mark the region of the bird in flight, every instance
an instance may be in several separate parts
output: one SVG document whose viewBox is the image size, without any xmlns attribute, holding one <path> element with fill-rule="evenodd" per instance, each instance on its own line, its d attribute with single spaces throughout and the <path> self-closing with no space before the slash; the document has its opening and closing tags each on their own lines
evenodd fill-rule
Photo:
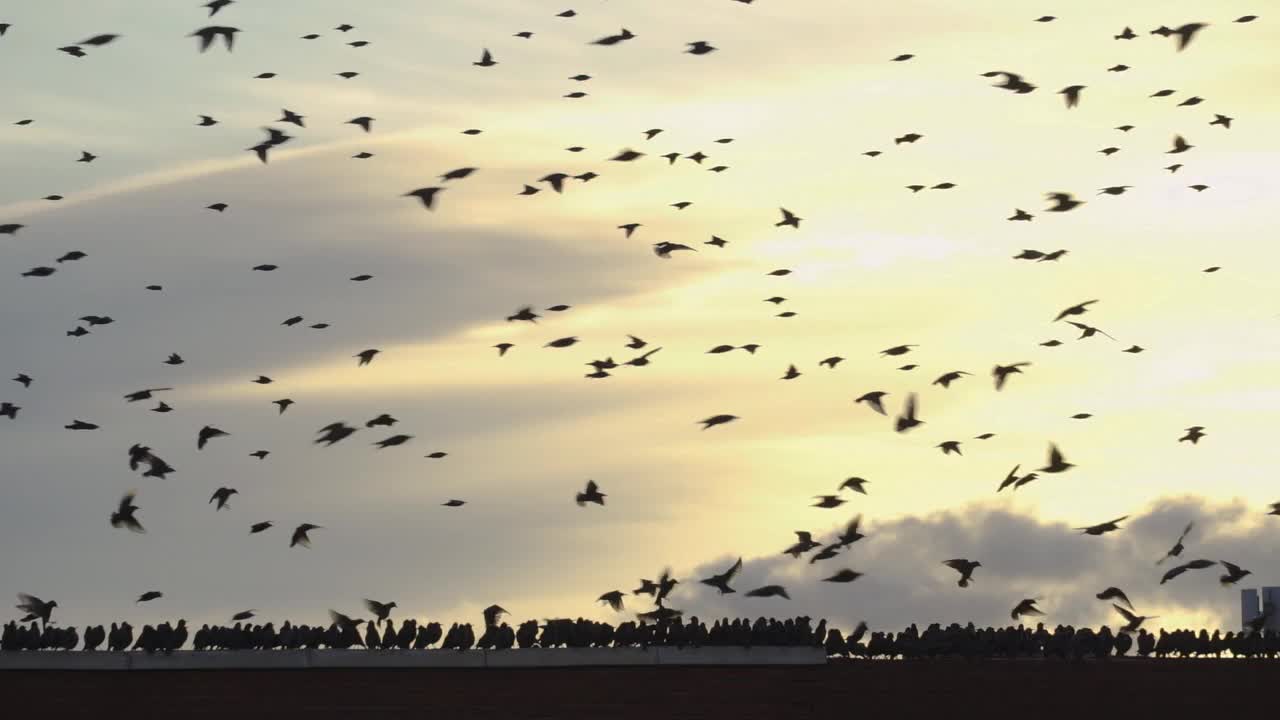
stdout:
<svg viewBox="0 0 1280 720">
<path fill-rule="evenodd" d="M 220 36 L 224 41 L 227 52 L 232 52 L 236 33 L 240 32 L 239 28 L 224 26 L 207 26 L 191 33 L 188 37 L 198 37 L 200 41 L 199 49 L 202 53 L 209 49 Z"/>
</svg>

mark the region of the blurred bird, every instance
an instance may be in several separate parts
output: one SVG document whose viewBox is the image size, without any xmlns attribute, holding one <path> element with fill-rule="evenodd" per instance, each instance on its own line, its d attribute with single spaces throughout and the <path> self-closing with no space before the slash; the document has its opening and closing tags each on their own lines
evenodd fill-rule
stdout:
<svg viewBox="0 0 1280 720">
<path fill-rule="evenodd" d="M 575 499 L 576 503 L 580 508 L 589 502 L 604 506 L 606 494 L 601 493 L 597 484 L 592 480 L 588 480 L 585 490 L 576 494 Z"/>
<path fill-rule="evenodd" d="M 958 586 L 962 588 L 968 587 L 971 581 L 972 575 L 976 568 L 981 567 L 981 562 L 960 558 L 943 561 L 943 564 L 960 573 L 960 577 L 958 581 Z"/>
<path fill-rule="evenodd" d="M 699 581 L 700 583 L 716 588 L 721 596 L 737 592 L 728 584 L 741 569 L 743 565 L 743 561 L 740 557 L 733 565 L 724 572 Z"/>
<path fill-rule="evenodd" d="M 1128 518 L 1130 516 L 1122 516 L 1122 517 L 1103 523 L 1091 526 L 1080 528 L 1075 528 L 1085 534 L 1093 536 L 1100 536 L 1107 533 L 1115 531 L 1119 529 L 1118 523 Z"/>
</svg>

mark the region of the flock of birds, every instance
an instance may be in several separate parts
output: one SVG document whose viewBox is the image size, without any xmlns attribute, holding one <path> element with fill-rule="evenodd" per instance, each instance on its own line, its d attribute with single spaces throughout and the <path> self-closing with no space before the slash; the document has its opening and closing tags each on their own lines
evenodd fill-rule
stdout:
<svg viewBox="0 0 1280 720">
<path fill-rule="evenodd" d="M 847 634 L 821 620 L 815 627 L 809 617 L 715 620 L 710 627 L 696 617 L 662 619 L 652 623 L 625 621 L 616 626 L 582 618 L 525 621 L 514 628 L 500 620 L 500 607 L 486 609 L 484 631 L 478 638 L 470 623 L 453 623 L 446 632 L 441 623 L 404 619 L 398 629 L 388 617 L 381 631 L 378 622 L 354 619 L 335 612 L 328 627 L 285 622 L 279 627 L 237 622 L 230 626 L 204 624 L 193 633 L 184 620 L 144 626 L 137 634 L 128 622 L 86 627 L 82 640 L 76 628 L 21 626 L 11 620 L 0 632 L 0 652 L 58 650 L 163 653 L 185 650 L 189 640 L 191 651 L 350 650 L 357 647 L 377 651 L 502 650 L 537 648 L 760 647 L 821 647 L 829 657 L 871 659 L 963 658 L 967 659 L 1016 658 L 1103 659 L 1126 656 L 1134 647 L 1139 658 L 1199 657 L 1273 659 L 1280 655 L 1280 632 L 1261 631 L 1263 620 L 1251 621 L 1248 631 L 1232 632 L 1181 629 L 1151 633 L 1144 628 L 1114 632 L 1105 625 L 1096 630 L 1058 624 L 1051 633 L 1043 624 L 1002 628 L 931 624 L 922 632 L 914 624 L 897 633 L 870 632 L 864 621 Z M 384 608 L 371 603 L 370 610 L 378 618 Z"/>
<path fill-rule="evenodd" d="M 601 594 L 597 600 L 622 613 L 627 597 L 647 596 L 655 609 L 638 614 L 642 623 L 680 624 L 681 611 L 671 606 L 671 594 L 679 582 L 668 569 L 628 593 L 618 588 Z M 807 557 L 810 564 L 847 557 L 854 545 L 865 537 L 859 515 L 835 536 L 822 542 L 806 531 L 796 531 L 796 542 L 782 551 L 797 559 Z M 586 378 L 603 379 L 621 367 L 640 368 L 661 360 L 663 348 L 631 334 L 625 347 L 637 355 L 620 363 L 611 357 L 590 361 Z M 1025 474 L 1018 463 L 995 489 L 1015 491 L 1042 477 L 1068 472 L 1075 467 L 1056 444 L 1050 444 L 1045 465 Z M 150 446 L 138 442 L 127 449 L 128 468 L 147 478 L 164 479 L 177 470 Z M 464 166 L 439 175 L 441 184 L 411 189 L 403 194 L 432 212 L 441 208 L 440 195 L 479 170 Z M 330 447 L 365 429 L 392 428 L 399 420 L 383 412 L 364 423 L 364 429 L 340 420 L 319 428 L 314 443 Z M 1188 572 L 1222 567 L 1222 585 L 1234 585 L 1251 572 L 1228 561 L 1193 559 L 1174 566 L 1159 579 L 1162 585 Z M 233 50 L 241 28 L 209 24 L 192 32 L 198 51 Z M 1083 319 L 1100 300 L 1090 299 L 1060 310 L 1054 319 L 1080 331 L 1079 339 L 1110 335 Z M 144 534 L 137 491 L 128 491 L 110 514 L 110 526 Z M 1097 594 L 1124 619 L 1124 632 L 1136 632 L 1147 617 L 1138 614 L 1124 591 L 1113 586 Z M 561 194 L 571 179 L 589 183 L 600 174 L 552 172 L 516 193 L 526 197 L 548 189 Z M 1149 34 L 1176 39 L 1176 52 L 1185 51 L 1210 23 L 1196 22 L 1154 28 Z M 848 502 L 844 492 L 868 494 L 869 480 L 853 476 L 840 483 L 834 494 L 816 496 L 815 508 L 834 509 Z M 917 393 L 907 393 L 891 427 L 899 434 L 924 425 Z M 18 607 L 25 621 L 50 622 L 57 602 L 22 593 Z M 89 57 L 123 38 L 119 33 L 103 33 L 57 50 L 77 58 Z M 1000 80 L 994 87 L 1024 96 L 1038 88 L 1020 73 L 997 69 L 977 75 Z M 160 395 L 176 388 L 162 385 L 124 393 L 126 403 L 155 401 L 152 413 L 176 412 Z M 282 128 L 270 127 L 264 140 L 248 148 L 263 164 L 269 163 L 271 151 L 295 139 Z M 722 572 L 697 581 L 721 595 L 738 592 L 732 583 L 744 564 L 741 557 Z M 1024 375 L 1032 362 L 995 363 L 991 375 L 995 391 L 1007 390 L 1013 375 Z M 67 263 L 87 260 L 85 252 L 73 251 L 58 257 L 52 265 L 34 267 L 20 274 L 25 278 L 49 278 Z M 941 561 L 957 573 L 959 588 L 971 586 L 982 561 L 961 557 Z M 1087 203 L 1069 192 L 1047 192 L 1047 213 L 1075 212 Z M 887 391 L 874 389 L 855 398 L 854 403 L 888 418 Z M 82 337 L 115 322 L 110 316 L 86 315 L 69 336 Z M 593 479 L 575 497 L 577 505 L 605 505 L 606 494 Z M 1014 259 L 1041 262 L 1059 262 L 1069 251 L 1024 249 Z M 205 424 L 194 439 L 196 450 L 204 450 L 231 432 Z M 310 533 L 323 527 L 306 521 L 293 527 L 288 546 L 311 547 Z M 745 597 L 790 599 L 788 587 L 772 584 L 745 590 Z M 1016 601 L 1009 615 L 1014 619 L 1044 614 L 1035 597 Z M 1127 516 L 1079 528 L 1084 535 L 1099 536 L 1120 530 Z M 229 509 L 236 487 L 217 487 L 208 498 L 215 512 Z M 692 246 L 663 240 L 652 245 L 657 257 L 670 260 L 676 252 L 697 250 Z M 296 132 L 307 127 L 303 114 L 285 108 L 275 123 Z M 590 42 L 608 48 L 634 40 L 637 36 L 626 28 Z M 45 378 L 21 371 L 12 379 L 34 398 Z M 543 316 L 530 304 L 505 317 L 509 323 L 537 323 Z M 826 575 L 824 583 L 853 583 L 864 574 L 845 566 Z M 1068 110 L 1085 101 L 1085 85 L 1071 85 L 1060 90 Z M 331 630 L 350 636 L 361 621 L 333 612 Z M 731 413 L 714 413 L 697 422 L 706 431 L 741 419 Z M 415 439 L 410 433 L 395 433 L 373 443 L 379 450 L 402 446 Z M 971 375 L 967 370 L 953 370 L 938 376 L 931 384 L 945 389 Z M 204 5 L 209 16 L 229 17 L 236 0 L 215 0 Z M 607 158 L 608 162 L 631 163 L 647 158 L 647 153 L 627 148 Z M 774 227 L 799 229 L 804 218 L 785 207 Z M 1188 526 L 1162 560 L 1181 560 L 1192 525 Z M 366 601 L 367 609 L 379 621 L 386 621 L 394 602 Z M 1181 133 L 1173 137 L 1167 154 L 1182 156 L 1195 148 Z M 705 350 L 710 355 L 742 350 L 754 355 L 760 344 L 721 345 Z M 18 402 L 1 401 L 0 417 L 16 423 L 23 408 Z M 671 153 L 663 156 L 671 165 L 684 158 L 700 166 L 709 156 L 699 152 L 691 154 Z M 375 347 L 354 353 L 357 367 L 369 366 L 382 352 Z M 488 70 L 501 62 L 487 47 L 472 65 Z M 361 115 L 346 122 L 366 133 L 374 132 L 375 117 Z M 955 188 L 955 182 L 907 185 L 912 193 Z M 895 358 L 909 355 L 917 345 L 905 344 L 883 349 L 881 356 Z M 25 225 L 6 221 L 0 224 L 0 238 L 15 239 Z M 685 52 L 697 56 L 718 50 L 708 41 L 692 41 Z M 1206 436 L 1204 426 L 1193 426 L 1177 441 L 1195 444 Z M 550 340 L 543 347 L 554 350 L 573 347 L 580 338 L 568 336 Z M 70 431 L 94 431 L 99 425 L 76 418 L 65 427 Z M 962 441 L 948 440 L 936 446 L 945 454 L 962 454 Z M 644 223 L 628 222 L 616 226 L 628 239 L 641 230 Z M 1207 125 L 1229 130 L 1234 119 L 1217 113 Z M 1007 221 L 1032 222 L 1037 216 L 1017 207 Z M 296 401 L 286 396 L 274 401 L 277 414 L 283 416 Z M 894 145 L 916 143 L 924 137 L 911 131 L 895 138 Z M 249 534 L 267 533 L 275 524 L 272 520 L 250 524 Z M 1121 196 L 1132 186 L 1118 185 L 1101 188 L 1099 195 Z M 1134 41 L 1141 36 L 1128 27 L 1113 37 L 1118 41 Z M 846 358 L 832 355 L 818 364 L 833 370 Z M 219 123 L 213 115 L 199 115 L 197 126 L 208 127 Z M 507 341 L 494 346 L 500 356 L 507 356 L 516 345 Z M 154 589 L 141 595 L 137 602 L 151 602 L 164 596 Z M 176 352 L 163 361 L 169 366 L 183 365 L 185 359 Z M 213 203 L 207 209 L 218 214 L 232 210 L 227 203 Z M 803 373 L 791 364 L 781 379 L 793 380 Z M 90 163 L 100 159 L 97 154 L 85 150 L 77 162 Z M 729 242 L 715 236 L 705 244 L 723 250 Z M 641 133 L 648 142 L 665 131 L 654 127 Z M 572 307 L 554 304 L 541 313 L 564 313 Z M 296 315 L 280 323 L 289 328 L 307 321 Z M 0 23 L 0 37 L 24 29 Z M 1205 100 L 1189 95 L 1179 106 L 1197 106 Z M 1177 91 L 1165 88 L 1151 95 L 1155 98 L 1171 97 Z M 260 263 L 252 271 L 272 272 L 279 266 Z M 451 498 L 442 505 L 457 509 L 467 501 Z M 792 270 L 780 267 L 767 275 L 784 278 Z M 778 308 L 788 299 L 775 295 L 766 300 Z M 353 283 L 374 280 L 371 274 L 351 276 Z M 254 611 L 244 611 L 232 619 L 238 622 L 250 619 Z M 1242 25 L 1259 19 L 1249 14 L 1233 21 Z M 270 386 L 274 379 L 261 375 L 253 382 Z M 345 34 L 357 28 L 344 23 L 334 29 Z M 358 40 L 347 43 L 354 48 L 366 47 L 371 41 Z M 1130 68 L 1120 63 L 1107 70 L 1118 74 Z M 909 62 L 913 54 L 900 54 L 891 62 Z M 263 461 L 271 452 L 261 449 L 251 455 Z M 438 450 L 425 457 L 442 460 L 448 453 Z M 706 169 L 719 174 L 730 168 L 717 164 Z M 530 40 L 535 33 L 521 30 L 514 36 Z M 582 73 L 569 79 L 584 83 L 592 77 Z M 1164 168 L 1174 174 L 1184 166 L 1179 162 Z M 6 637 L 25 631 L 13 626 L 6 628 Z M 577 12 L 567 9 L 556 17 L 573 18 Z M 1140 353 L 1145 349 L 1133 344 L 1123 352 Z M 1040 343 L 1048 348 L 1063 344 L 1057 339 Z M 1122 124 L 1115 129 L 1128 134 L 1135 127 Z M 1268 514 L 1280 516 L 1280 503 L 1275 503 Z M 1107 156 L 1120 150 L 1110 146 L 1099 151 Z M 34 118 L 17 120 L 17 126 L 32 125 Z M 911 362 L 898 368 L 906 372 L 919 367 Z M 1035 22 L 1050 23 L 1057 18 L 1043 15 Z M 55 203 L 65 198 L 50 194 L 43 199 Z M 360 74 L 346 71 L 338 75 L 349 80 Z M 161 284 L 147 286 L 148 291 L 164 292 Z M 726 136 L 715 141 L 727 145 L 735 140 Z M 682 201 L 672 205 L 681 210 L 692 203 Z M 1209 187 L 1198 183 L 1190 188 L 1202 192 Z M 862 154 L 874 158 L 882 151 L 870 150 Z M 353 157 L 363 160 L 374 156 L 366 152 Z M 486 613 L 486 628 L 497 627 Z M 975 438 L 982 441 L 994 436 L 988 432 Z M 481 129 L 464 130 L 467 135 L 481 134 Z M 784 310 L 778 317 L 792 317 L 796 313 Z M 327 328 L 323 322 L 310 325 L 311 329 Z M 261 73 L 258 79 L 270 79 L 274 73 Z M 577 91 L 565 97 L 576 98 L 586 94 Z M 320 34 L 307 34 L 305 40 L 318 39 Z M 1072 417 L 1087 420 L 1083 412 Z"/>
</svg>

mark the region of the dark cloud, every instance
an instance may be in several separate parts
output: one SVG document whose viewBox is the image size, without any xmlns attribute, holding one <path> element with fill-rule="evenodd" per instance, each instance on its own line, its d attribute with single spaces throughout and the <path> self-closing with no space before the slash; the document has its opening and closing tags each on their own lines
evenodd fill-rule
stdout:
<svg viewBox="0 0 1280 720">
<path fill-rule="evenodd" d="M 995 625 L 1009 624 L 1011 608 L 1024 597 L 1040 597 L 1046 623 L 1081 624 L 1116 623 L 1115 612 L 1093 596 L 1110 585 L 1122 588 L 1143 614 L 1214 619 L 1223 629 L 1239 629 L 1239 589 L 1219 586 L 1219 568 L 1189 572 L 1161 587 L 1159 580 L 1167 565 L 1155 566 L 1189 520 L 1196 524 L 1182 559 L 1228 560 L 1253 571 L 1242 587 L 1265 585 L 1280 577 L 1280 562 L 1273 551 L 1276 526 L 1266 522 L 1261 509 L 1234 502 L 1216 502 L 1184 497 L 1160 500 L 1118 532 L 1101 537 L 1084 536 L 1062 523 L 1046 523 L 1004 510 L 981 505 L 880 524 L 868 522 L 863 531 L 870 535 L 836 558 L 810 565 L 807 556 L 799 560 L 783 555 L 747 559 L 735 586 L 739 594 L 720 597 L 695 581 L 725 569 L 733 558 L 718 559 L 690 571 L 675 602 L 686 611 L 703 617 L 806 614 L 829 619 L 846 628 L 864 619 L 874 628 L 899 629 L 911 623 L 967 621 Z M 982 562 L 969 588 L 956 587 L 958 575 L 940 562 L 957 556 Z M 757 586 L 776 583 L 789 587 L 793 601 L 745 599 L 741 593 Z M 845 566 L 867 574 L 849 586 L 817 582 Z M 779 535 L 779 551 L 793 539 Z M 831 538 L 837 529 L 832 527 L 822 537 Z"/>
</svg>

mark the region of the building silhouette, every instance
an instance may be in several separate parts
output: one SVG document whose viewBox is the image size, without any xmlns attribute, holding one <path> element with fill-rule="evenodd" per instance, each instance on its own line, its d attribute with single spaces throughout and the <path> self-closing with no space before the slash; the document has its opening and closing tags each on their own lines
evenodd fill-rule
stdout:
<svg viewBox="0 0 1280 720">
<path fill-rule="evenodd" d="M 1241 623 L 1242 629 L 1248 629 L 1249 623 L 1254 620 L 1260 615 L 1266 615 L 1267 619 L 1264 628 L 1267 630 L 1280 631 L 1280 587 L 1264 587 L 1260 589 L 1241 589 Z"/>
</svg>

